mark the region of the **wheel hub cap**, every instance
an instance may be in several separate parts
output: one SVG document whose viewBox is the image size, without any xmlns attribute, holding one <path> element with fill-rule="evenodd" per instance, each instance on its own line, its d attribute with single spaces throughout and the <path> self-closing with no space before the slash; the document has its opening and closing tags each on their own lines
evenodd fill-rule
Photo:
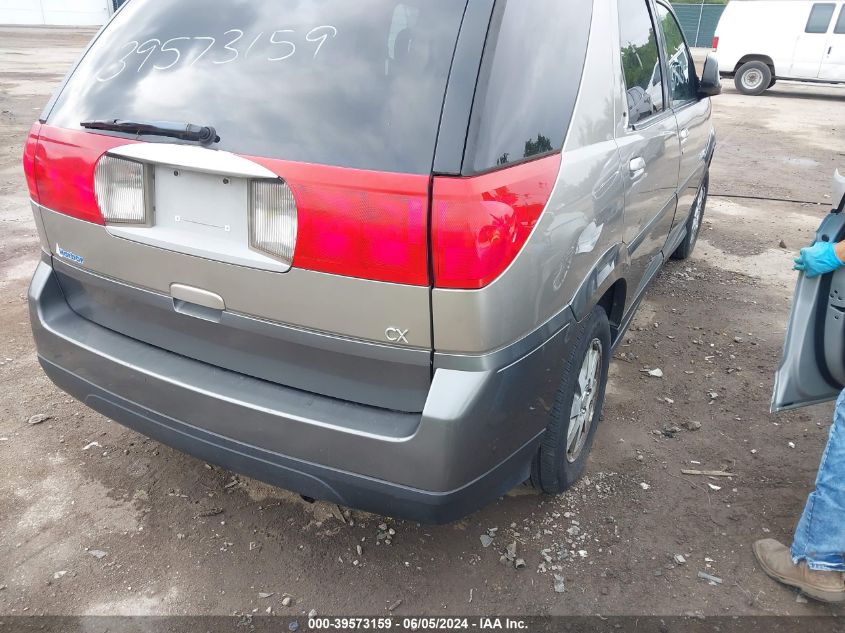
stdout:
<svg viewBox="0 0 845 633">
<path fill-rule="evenodd" d="M 707 193 L 706 185 L 702 184 L 696 199 L 691 228 L 691 239 L 696 240 L 699 231 L 702 219 L 704 206 Z"/>
<path fill-rule="evenodd" d="M 603 350 L 601 340 L 593 339 L 587 351 L 577 379 L 573 396 L 567 440 L 566 460 L 571 463 L 576 461 L 580 456 L 585 445 L 594 421 L 596 405 L 598 398 L 603 360 Z"/>
<path fill-rule="evenodd" d="M 762 84 L 763 80 L 763 75 L 761 71 L 755 69 L 749 71 L 744 74 L 742 81 L 743 84 L 747 89 L 752 90 L 756 89 Z"/>
</svg>

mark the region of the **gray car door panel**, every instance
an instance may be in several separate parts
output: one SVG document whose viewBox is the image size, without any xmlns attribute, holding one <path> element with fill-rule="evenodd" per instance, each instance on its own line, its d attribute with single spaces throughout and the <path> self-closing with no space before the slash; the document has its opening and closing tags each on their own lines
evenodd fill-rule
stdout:
<svg viewBox="0 0 845 633">
<path fill-rule="evenodd" d="M 631 266 L 629 279 L 631 287 L 640 288 L 646 280 L 646 273 L 653 267 L 656 257 L 660 256 L 673 222 L 677 203 L 676 193 L 680 155 L 677 126 L 674 116 L 670 113 L 646 128 L 630 129 L 623 138 L 618 139 L 626 179 L 624 240 L 628 246 Z M 636 172 L 640 160 L 644 165 L 641 173 Z"/>
<path fill-rule="evenodd" d="M 796 286 L 792 311 L 788 325 L 782 361 L 776 373 L 771 409 L 773 413 L 834 400 L 845 385 L 845 267 L 833 273 L 812 278 L 800 275 Z M 839 241 L 845 238 L 845 215 L 842 211 L 845 201 L 844 196 L 839 209 L 826 217 L 819 228 L 816 237 L 816 241 Z"/>
</svg>

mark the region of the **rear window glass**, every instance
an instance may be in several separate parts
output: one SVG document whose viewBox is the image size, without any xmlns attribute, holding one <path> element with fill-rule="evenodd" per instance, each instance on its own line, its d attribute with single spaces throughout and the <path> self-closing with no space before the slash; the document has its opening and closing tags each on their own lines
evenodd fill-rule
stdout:
<svg viewBox="0 0 845 633">
<path fill-rule="evenodd" d="M 819 3 L 813 5 L 809 19 L 806 28 L 806 33 L 827 33 L 828 29 L 836 7 L 833 3 Z"/>
<path fill-rule="evenodd" d="M 466 0 L 232 0 L 210 3 L 206 0 L 131 0 L 94 44 L 57 100 L 47 122 L 61 127 L 78 128 L 81 120 L 104 119 L 187 122 L 215 127 L 222 141 L 214 147 L 238 153 L 357 168 L 414 173 L 430 172 L 446 83 Z"/>
<path fill-rule="evenodd" d="M 845 4 L 840 11 L 838 20 L 833 33 L 840 34 L 845 34 Z"/>
<path fill-rule="evenodd" d="M 464 169 L 464 173 L 476 173 L 505 166 L 561 149 L 573 111 L 581 80 L 592 14 L 592 1 L 531 0 L 529 9 L 525 0 L 500 0 L 497 4 L 483 59 L 479 88 L 474 105 Z"/>
</svg>

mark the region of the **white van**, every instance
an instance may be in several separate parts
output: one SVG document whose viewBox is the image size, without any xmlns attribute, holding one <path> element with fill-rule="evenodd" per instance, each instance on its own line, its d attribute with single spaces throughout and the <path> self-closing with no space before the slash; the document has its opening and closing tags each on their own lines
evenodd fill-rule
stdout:
<svg viewBox="0 0 845 633">
<path fill-rule="evenodd" d="M 732 0 L 726 7 L 716 31 L 713 46 L 718 55 L 721 73 L 735 78 L 736 87 L 742 94 L 759 95 L 780 79 L 830 83 L 845 83 L 845 1 L 815 2 L 808 0 Z"/>
</svg>

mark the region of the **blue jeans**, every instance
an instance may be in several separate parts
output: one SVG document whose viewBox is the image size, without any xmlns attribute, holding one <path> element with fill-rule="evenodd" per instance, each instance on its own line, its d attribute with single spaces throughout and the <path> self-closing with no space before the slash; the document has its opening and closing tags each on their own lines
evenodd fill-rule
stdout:
<svg viewBox="0 0 845 633">
<path fill-rule="evenodd" d="M 815 490 L 809 496 L 802 516 L 797 526 L 791 550 L 793 562 L 806 561 L 809 568 L 815 570 L 845 572 L 845 478 L 845 390 L 838 398 L 828 442 L 822 458 L 817 477 Z"/>
</svg>

